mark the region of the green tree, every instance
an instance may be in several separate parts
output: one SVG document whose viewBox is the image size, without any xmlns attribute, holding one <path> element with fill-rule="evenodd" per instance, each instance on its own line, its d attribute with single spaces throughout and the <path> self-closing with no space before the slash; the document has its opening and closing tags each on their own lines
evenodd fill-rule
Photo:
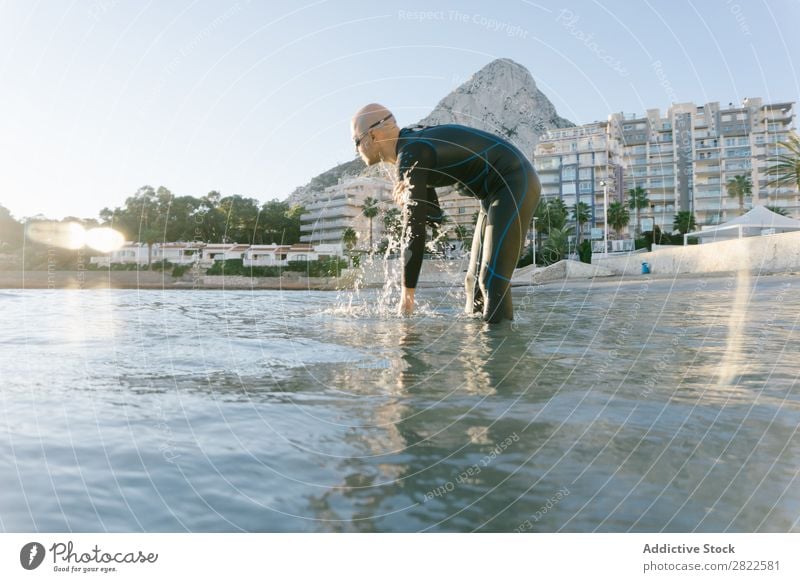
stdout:
<svg viewBox="0 0 800 582">
<path fill-rule="evenodd" d="M 629 197 L 628 206 L 630 209 L 635 211 L 636 223 L 636 229 L 637 233 L 641 234 L 641 210 L 649 207 L 649 200 L 647 192 L 640 185 L 628 190 Z"/>
<path fill-rule="evenodd" d="M 200 203 L 197 211 L 199 216 L 196 217 L 197 224 L 201 231 L 201 238 L 206 242 L 212 242 L 217 243 L 221 242 L 225 231 L 226 218 L 220 209 L 219 204 L 222 197 L 220 193 L 212 190 L 200 199 Z"/>
<path fill-rule="evenodd" d="M 541 231 L 548 234 L 555 229 L 564 229 L 568 218 L 568 210 L 564 202 L 559 198 L 554 198 L 547 201 L 540 201 L 536 214 L 537 220 L 537 230 L 541 229 Z"/>
<path fill-rule="evenodd" d="M 391 241 L 399 241 L 402 229 L 401 216 L 400 209 L 393 207 L 385 211 L 382 218 L 384 238 L 379 245 L 378 251 L 384 254 L 389 247 Z"/>
<path fill-rule="evenodd" d="M 787 142 L 779 142 L 779 145 L 789 151 L 771 157 L 767 160 L 770 165 L 767 169 L 767 175 L 772 178 L 767 182 L 767 186 L 788 186 L 795 189 L 800 190 L 800 137 L 794 132 L 789 138 Z"/>
<path fill-rule="evenodd" d="M 257 200 L 239 195 L 234 195 L 221 198 L 217 207 L 225 218 L 225 226 L 220 242 L 245 242 L 256 244 L 263 242 L 263 236 L 256 232 L 260 217 L 260 208 Z"/>
<path fill-rule="evenodd" d="M 354 247 L 357 243 L 358 238 L 355 230 L 351 227 L 346 227 L 343 231 L 342 237 L 342 241 L 345 247 L 347 255 L 350 256 Z"/>
<path fill-rule="evenodd" d="M 680 211 L 674 216 L 673 228 L 678 231 L 683 235 L 696 229 L 696 220 L 694 214 L 690 211 Z"/>
<path fill-rule="evenodd" d="M 738 198 L 739 210 L 740 215 L 744 214 L 744 198 L 752 193 L 752 183 L 749 175 L 736 175 L 727 182 L 726 187 L 728 194 L 731 198 Z"/>
<path fill-rule="evenodd" d="M 22 246 L 23 232 L 23 225 L 14 218 L 8 209 L 0 204 L 0 252 L 16 249 Z"/>
<path fill-rule="evenodd" d="M 457 224 L 453 229 L 453 233 L 457 240 L 463 243 L 465 239 L 467 239 L 469 235 L 467 228 L 462 224 Z"/>
<path fill-rule="evenodd" d="M 357 242 L 357 233 L 352 227 L 348 227 L 344 229 L 342 236 L 342 240 L 344 244 L 347 251 L 351 251 L 355 246 Z"/>
<path fill-rule="evenodd" d="M 278 243 L 283 244 L 294 244 L 300 241 L 300 217 L 305 210 L 300 206 L 289 207 L 288 203 L 274 199 L 262 205 L 259 217 L 260 229 L 264 244 Z"/>
<path fill-rule="evenodd" d="M 180 241 L 205 240 L 203 229 L 199 228 L 199 224 L 195 222 L 195 218 L 199 216 L 201 201 L 197 198 L 190 196 L 181 196 L 177 197 L 173 197 L 168 207 L 168 211 L 165 218 L 166 222 L 165 229 L 165 239 L 169 241 Z"/>
<path fill-rule="evenodd" d="M 534 220 L 533 218 L 536 238 L 536 248 L 540 250 L 542 249 L 542 235 L 546 234 L 549 230 L 549 225 L 547 213 L 547 205 L 544 200 L 540 200 L 534 215 Z"/>
<path fill-rule="evenodd" d="M 362 213 L 369 221 L 369 252 L 373 253 L 373 219 L 379 214 L 378 200 L 372 197 L 366 197 L 362 206 L 361 205 Z"/>
<path fill-rule="evenodd" d="M 577 202 L 571 207 L 570 211 L 572 215 L 572 219 L 576 222 L 577 232 L 577 244 L 580 245 L 582 237 L 582 226 L 591 219 L 591 208 L 586 202 Z"/>
<path fill-rule="evenodd" d="M 568 243 L 569 229 L 565 227 L 559 228 L 551 228 L 548 234 L 548 238 L 542 249 L 542 256 L 545 264 L 551 264 L 559 261 L 568 253 Z"/>
<path fill-rule="evenodd" d="M 620 231 L 628 225 L 630 220 L 630 212 L 620 201 L 613 201 L 608 208 L 608 223 L 615 231 L 618 239 L 620 236 Z"/>
<path fill-rule="evenodd" d="M 166 197 L 163 191 L 158 196 L 152 187 L 147 185 L 140 188 L 133 196 L 126 199 L 125 206 L 118 215 L 120 219 L 122 228 L 131 234 L 131 239 L 137 242 L 146 244 L 148 248 L 148 270 L 152 264 L 152 245 L 164 239 L 165 220 L 163 214 L 165 210 L 163 205 Z"/>
</svg>

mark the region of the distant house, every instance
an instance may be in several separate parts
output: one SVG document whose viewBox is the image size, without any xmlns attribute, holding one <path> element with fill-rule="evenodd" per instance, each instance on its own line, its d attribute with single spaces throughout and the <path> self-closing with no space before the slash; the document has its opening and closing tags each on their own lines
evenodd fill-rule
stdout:
<svg viewBox="0 0 800 582">
<path fill-rule="evenodd" d="M 243 259 L 245 253 L 250 246 L 246 244 L 232 243 L 213 243 L 205 245 L 202 251 L 201 262 L 204 266 L 209 266 L 216 261 L 236 259 Z"/>
<path fill-rule="evenodd" d="M 95 264 L 100 267 L 107 267 L 111 264 L 130 264 L 147 265 L 148 259 L 148 246 L 143 243 L 126 242 L 121 248 L 99 256 L 94 256 L 90 257 L 90 264 Z M 155 260 L 155 244 L 152 253 L 152 260 Z"/>
<path fill-rule="evenodd" d="M 197 262 L 204 267 L 209 267 L 216 261 L 235 259 L 242 259 L 245 266 L 287 266 L 289 261 L 309 261 L 343 255 L 343 247 L 342 243 L 313 245 L 306 244 L 284 245 L 250 245 L 235 243 L 170 242 L 153 245 L 151 251 L 151 262 L 168 261 L 173 264 L 185 265 Z M 90 263 L 102 267 L 107 267 L 111 264 L 135 264 L 146 266 L 148 262 L 148 246 L 143 243 L 128 242 L 121 248 L 106 254 L 90 257 Z"/>
<path fill-rule="evenodd" d="M 154 246 L 153 260 L 164 261 L 180 265 L 192 264 L 200 260 L 204 248 L 207 244 L 200 242 L 174 242 L 172 243 L 162 243 Z"/>
<path fill-rule="evenodd" d="M 312 261 L 320 259 L 343 255 L 343 248 L 341 244 L 328 244 L 312 245 L 303 243 L 292 245 L 251 245 L 244 254 L 243 262 L 244 266 L 286 266 L 291 261 Z"/>
</svg>

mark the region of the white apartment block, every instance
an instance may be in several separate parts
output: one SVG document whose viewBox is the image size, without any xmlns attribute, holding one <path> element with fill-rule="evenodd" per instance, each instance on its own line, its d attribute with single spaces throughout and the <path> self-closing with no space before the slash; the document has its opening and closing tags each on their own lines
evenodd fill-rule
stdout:
<svg viewBox="0 0 800 582">
<path fill-rule="evenodd" d="M 356 231 L 358 239 L 355 249 L 368 250 L 370 228 L 369 221 L 363 214 L 362 207 L 366 198 L 371 197 L 378 200 L 379 213 L 372 221 L 372 238 L 374 248 L 379 244 L 383 231 L 383 218 L 385 211 L 394 206 L 391 195 L 393 186 L 387 180 L 370 177 L 356 177 L 341 182 L 317 194 L 305 207 L 306 212 L 301 215 L 301 242 L 313 244 L 341 244 L 344 231 L 349 226 Z"/>
<path fill-rule="evenodd" d="M 781 151 L 777 142 L 787 141 L 793 127 L 794 102 L 764 104 L 760 98 L 747 98 L 739 107 L 731 103 L 723 109 L 717 101 L 698 106 L 693 103 L 673 104 L 662 118 L 659 109 L 651 109 L 642 117 L 627 117 L 621 114 L 610 115 L 611 128 L 620 144 L 625 172 L 625 194 L 630 188 L 641 186 L 647 191 L 651 207 L 648 216 L 665 231 L 671 231 L 674 215 L 681 210 L 693 211 L 699 225 L 714 225 L 739 216 L 739 202 L 727 194 L 726 183 L 736 175 L 750 176 L 753 187 L 752 195 L 745 199 L 744 211 L 750 210 L 754 205 L 769 205 L 785 208 L 792 217 L 800 216 L 797 192 L 793 189 L 768 187 L 769 159 Z"/>
<path fill-rule="evenodd" d="M 768 187 L 770 158 L 781 152 L 778 142 L 786 141 L 793 127 L 794 102 L 764 104 L 760 98 L 749 98 L 739 106 L 729 105 L 723 109 L 716 101 L 700 106 L 690 103 L 673 104 L 663 117 L 658 109 L 650 109 L 644 116 L 611 114 L 607 122 L 596 122 L 577 127 L 552 131 L 540 140 L 535 153 L 535 165 L 543 184 L 543 198 L 560 197 L 570 207 L 579 199 L 592 207 L 592 226 L 600 227 L 604 222 L 601 178 L 609 184 L 609 204 L 613 199 L 627 203 L 629 189 L 643 187 L 649 197 L 649 208 L 641 210 L 641 217 L 651 219 L 666 232 L 671 232 L 675 214 L 681 210 L 692 210 L 699 226 L 718 224 L 739 215 L 738 200 L 729 197 L 725 185 L 735 175 L 749 175 L 753 185 L 753 195 L 745 199 L 745 212 L 757 204 L 784 207 L 792 217 L 800 217 L 800 200 L 795 189 Z M 635 226 L 635 214 L 632 210 L 630 228 Z"/>
<path fill-rule="evenodd" d="M 592 218 L 589 223 L 583 225 L 584 235 L 589 235 L 592 228 L 602 228 L 605 222 L 604 196 L 608 195 L 608 203 L 622 198 L 622 172 L 619 145 L 610 133 L 608 122 L 595 122 L 581 126 L 552 130 L 540 138 L 534 157 L 534 165 L 542 184 L 541 202 L 560 197 L 570 210 L 578 202 L 584 202 L 590 209 Z"/>
</svg>

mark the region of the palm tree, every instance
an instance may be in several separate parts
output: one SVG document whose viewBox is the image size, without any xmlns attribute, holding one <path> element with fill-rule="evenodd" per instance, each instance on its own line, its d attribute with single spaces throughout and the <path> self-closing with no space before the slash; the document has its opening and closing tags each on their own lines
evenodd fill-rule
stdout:
<svg viewBox="0 0 800 582">
<path fill-rule="evenodd" d="M 347 251 L 351 251 L 354 247 L 357 242 L 357 233 L 352 227 L 348 227 L 344 229 L 342 236 L 342 240 L 344 244 Z"/>
<path fill-rule="evenodd" d="M 694 214 L 690 211 L 680 211 L 674 216 L 673 228 L 678 231 L 683 235 L 696 229 L 696 222 Z"/>
<path fill-rule="evenodd" d="M 580 245 L 582 232 L 582 225 L 591 220 L 591 210 L 588 204 L 584 202 L 576 202 L 569 211 L 571 211 L 573 220 L 575 220 L 577 228 L 577 244 Z"/>
<path fill-rule="evenodd" d="M 568 217 L 568 209 L 564 202 L 559 198 L 554 198 L 545 202 L 544 204 L 540 203 L 537 209 L 537 228 L 542 228 L 544 232 L 549 234 L 551 230 L 558 229 L 562 229 L 566 224 Z"/>
<path fill-rule="evenodd" d="M 468 235 L 468 231 L 466 227 L 462 224 L 458 224 L 454 227 L 453 232 L 457 240 L 462 242 Z"/>
<path fill-rule="evenodd" d="M 342 241 L 344 245 L 346 250 L 346 254 L 350 257 L 350 262 L 352 262 L 352 251 L 355 246 L 357 242 L 358 237 L 356 231 L 351 227 L 346 227 L 343 231 L 342 237 Z"/>
<path fill-rule="evenodd" d="M 553 228 L 549 231 L 548 238 L 542 249 L 542 255 L 546 264 L 551 264 L 557 262 L 562 259 L 568 250 L 568 242 L 569 230 L 565 226 L 560 228 Z"/>
<path fill-rule="evenodd" d="M 733 198 L 738 198 L 739 204 L 740 215 L 744 214 L 744 197 L 752 193 L 752 183 L 749 175 L 736 175 L 727 182 L 726 186 L 729 196 Z"/>
<path fill-rule="evenodd" d="M 369 219 L 369 251 L 371 254 L 373 249 L 372 228 L 373 218 L 379 214 L 378 200 L 371 197 L 366 197 L 362 206 L 362 214 Z"/>
<path fill-rule="evenodd" d="M 779 142 L 779 145 L 790 151 L 784 154 L 779 154 L 768 159 L 767 162 L 772 165 L 768 168 L 767 174 L 774 177 L 767 182 L 767 186 L 788 186 L 800 190 L 800 137 L 795 133 L 789 136 L 788 142 Z"/>
<path fill-rule="evenodd" d="M 641 234 L 640 218 L 641 209 L 649 207 L 649 199 L 646 191 L 641 186 L 636 186 L 635 188 L 631 188 L 628 192 L 629 196 L 628 205 L 631 210 L 635 210 L 636 216 L 636 231 Z"/>
<path fill-rule="evenodd" d="M 764 207 L 779 215 L 788 217 L 789 213 L 785 208 L 776 206 L 768 205 Z"/>
<path fill-rule="evenodd" d="M 608 223 L 616 232 L 618 239 L 620 236 L 620 231 L 628 225 L 630 220 L 630 212 L 620 201 L 613 201 L 608 208 Z"/>
<path fill-rule="evenodd" d="M 397 208 L 394 207 L 387 210 L 383 215 L 384 232 L 390 240 L 399 238 L 402 226 L 401 223 L 401 211 Z"/>
<path fill-rule="evenodd" d="M 543 200 L 541 200 L 538 205 L 534 215 L 534 225 L 536 232 L 536 249 L 542 249 L 542 235 L 547 233 L 549 230 L 547 207 L 547 203 Z"/>
</svg>

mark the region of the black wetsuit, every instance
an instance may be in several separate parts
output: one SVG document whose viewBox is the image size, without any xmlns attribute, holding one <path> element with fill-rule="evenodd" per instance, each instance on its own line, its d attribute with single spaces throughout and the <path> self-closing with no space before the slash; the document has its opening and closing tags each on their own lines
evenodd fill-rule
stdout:
<svg viewBox="0 0 800 582">
<path fill-rule="evenodd" d="M 512 144 L 489 133 L 460 125 L 451 124 L 438 126 L 405 128 L 400 131 L 397 148 L 398 179 L 408 178 L 411 188 L 410 199 L 416 202 L 411 204 L 405 227 L 411 230 L 408 245 L 404 250 L 405 266 L 403 274 L 403 286 L 411 288 L 416 287 L 425 249 L 426 223 L 441 220 L 441 212 L 434 188 L 454 185 L 464 193 L 480 198 L 481 205 L 471 250 L 470 265 L 466 279 L 468 312 L 482 311 L 485 321 L 494 322 L 513 318 L 510 281 L 522 250 L 525 236 L 538 202 L 541 188 L 538 177 L 529 160 Z"/>
</svg>

